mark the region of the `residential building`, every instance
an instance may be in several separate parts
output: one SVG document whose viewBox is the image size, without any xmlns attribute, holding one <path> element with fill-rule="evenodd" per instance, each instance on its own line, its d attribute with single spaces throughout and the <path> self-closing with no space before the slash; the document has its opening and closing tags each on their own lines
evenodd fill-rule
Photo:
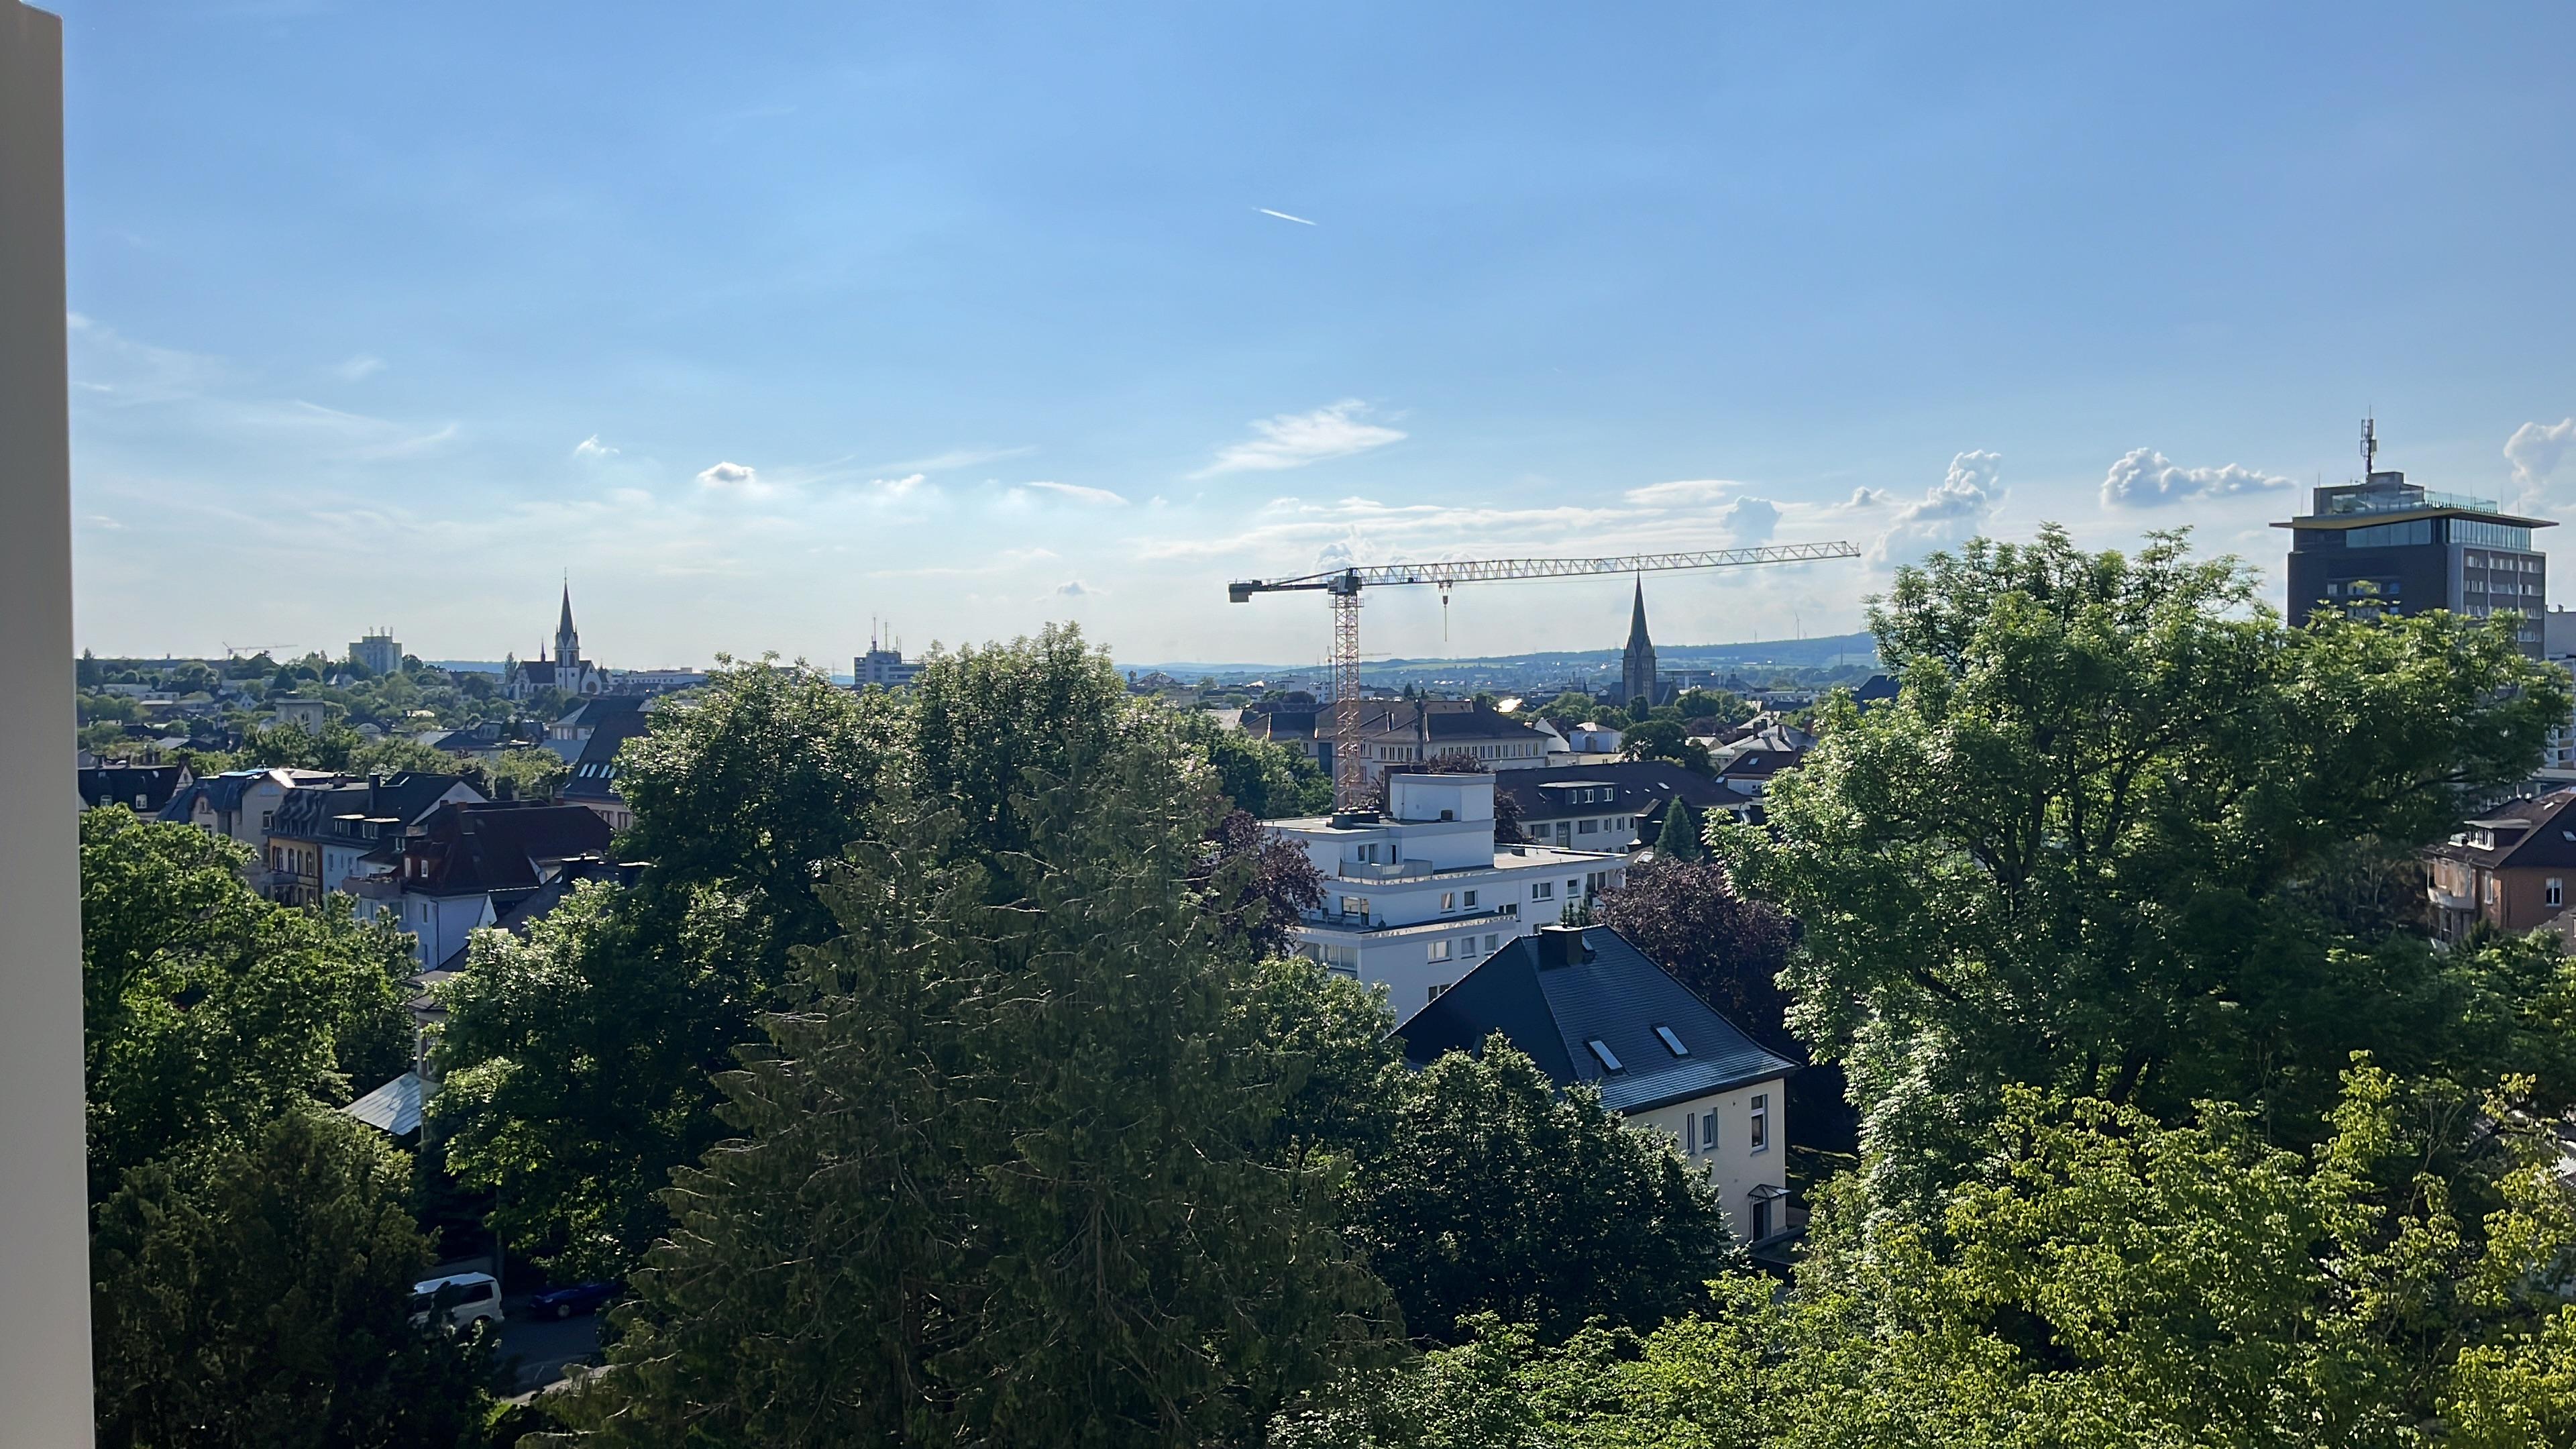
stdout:
<svg viewBox="0 0 2576 1449">
<path fill-rule="evenodd" d="M 2576 674 L 2576 611 L 2549 606 L 2542 617 L 2544 658 Z M 2576 783 L 2576 711 L 2571 711 L 2571 719 L 2553 728 L 2545 747 L 2542 771 L 2544 777 L 2561 776 L 2557 783 Z"/>
<path fill-rule="evenodd" d="M 610 671 L 608 677 L 610 693 L 623 696 L 655 696 L 703 686 L 709 677 L 705 671 L 680 668 L 668 669 Z"/>
<path fill-rule="evenodd" d="M 350 660 L 365 667 L 374 676 L 382 677 L 398 672 L 402 663 L 402 649 L 387 628 L 363 636 L 349 646 L 348 653 Z"/>
<path fill-rule="evenodd" d="M 527 700 L 546 688 L 575 696 L 593 696 L 608 693 L 607 678 L 596 664 L 581 657 L 579 636 L 575 626 L 567 581 L 563 594 L 551 659 L 542 644 L 536 661 L 505 660 L 502 689 L 505 698 Z"/>
<path fill-rule="evenodd" d="M 1335 971 L 1386 986 L 1400 1014 L 1426 1003 L 1494 950 L 1624 880 L 1624 856 L 1538 845 L 1498 847 L 1493 840 L 1495 775 L 1398 773 L 1387 776 L 1388 809 L 1264 822 L 1275 835 L 1302 847 L 1324 879 L 1325 901 L 1301 919 L 1293 933 L 1299 951 Z"/>
<path fill-rule="evenodd" d="M 905 662 L 899 650 L 872 645 L 868 651 L 854 658 L 853 682 L 854 688 L 876 687 L 889 690 L 908 689 L 922 670 L 922 664 Z"/>
<path fill-rule="evenodd" d="M 1651 704 L 1659 702 L 1655 651 L 1650 640 L 1642 596 L 1642 577 L 1636 581 L 1630 633 L 1623 649 L 1621 695 L 1616 702 L 1624 709 L 1640 698 Z"/>
<path fill-rule="evenodd" d="M 2481 923 L 2507 933 L 2523 933 L 2557 921 L 2574 904 L 2568 888 L 2576 879 L 2576 790 L 2560 790 L 2537 798 L 2511 801 L 2465 823 L 2448 841 L 2426 852 L 2432 930 L 2437 939 L 2456 942 Z"/>
<path fill-rule="evenodd" d="M 1590 1084 L 1627 1124 L 1671 1138 L 1714 1185 L 1735 1236 L 1755 1244 L 1788 1231 L 1786 1084 L 1796 1064 L 1760 1046 L 1610 928 L 1551 925 L 1507 944 L 1408 1016 L 1395 1030 L 1409 1063 L 1425 1064 L 1448 1052 L 1475 1052 L 1496 1031 L 1527 1055 L 1561 1088 Z"/>
<path fill-rule="evenodd" d="M 77 773 L 77 787 L 83 811 L 119 804 L 139 815 L 151 818 L 167 807 L 176 795 L 193 782 L 193 777 L 184 765 L 138 764 L 122 762 L 105 762 L 81 767 Z"/>
<path fill-rule="evenodd" d="M 282 726 L 291 725 L 317 737 L 324 731 L 332 705 L 323 700 L 295 697 L 273 699 L 270 703 L 277 724 Z"/>
<path fill-rule="evenodd" d="M 1469 756 L 1494 771 L 1545 768 L 1554 734 L 1472 701 L 1451 699 L 1369 699 L 1362 701 L 1359 742 L 1366 780 L 1374 785 L 1390 768 L 1418 764 L 1450 753 Z M 1267 701 L 1245 708 L 1238 723 L 1246 732 L 1299 751 L 1328 775 L 1334 773 L 1338 748 L 1332 705 L 1307 698 Z"/>
<path fill-rule="evenodd" d="M 233 771 L 201 778 L 176 792 L 157 818 L 191 825 L 234 841 L 250 851 L 255 861 L 246 879 L 251 888 L 265 894 L 269 888 L 265 840 L 288 790 L 298 785 L 335 779 L 333 772 L 284 768 Z"/>
<path fill-rule="evenodd" d="M 614 830 L 623 830 L 633 825 L 633 815 L 616 786 L 619 751 L 626 742 L 648 732 L 651 715 L 648 710 L 640 709 L 607 715 L 592 727 L 583 741 L 580 754 L 573 760 L 571 774 L 560 790 L 560 799 L 592 809 Z"/>
<path fill-rule="evenodd" d="M 640 715 L 646 706 L 646 699 L 640 696 L 610 695 L 586 700 L 548 726 L 545 747 L 569 763 L 579 759 L 588 740 L 606 722 Z"/>
<path fill-rule="evenodd" d="M 269 897 L 287 904 L 317 906 L 328 893 L 347 890 L 352 877 L 367 873 L 362 863 L 406 829 L 447 803 L 482 803 L 483 795 L 457 775 L 406 771 L 391 775 L 341 776 L 299 783 L 284 792 L 261 847 Z"/>
<path fill-rule="evenodd" d="M 1626 852 L 1654 843 L 1673 800 L 1679 799 L 1697 816 L 1713 809 L 1740 815 L 1751 807 L 1754 795 L 1664 759 L 1573 766 L 1496 775 L 1496 794 L 1509 796 L 1518 808 L 1521 828 L 1532 842 L 1587 851 Z"/>
<path fill-rule="evenodd" d="M 581 805 L 522 801 L 443 804 L 365 858 L 366 872 L 348 882 L 363 918 L 389 921 L 412 935 L 415 959 L 425 966 L 438 966 L 463 948 L 472 929 L 495 924 L 506 912 L 571 869 L 592 870 L 606 862 L 611 829 L 598 813 Z"/>
<path fill-rule="evenodd" d="M 2288 561 L 2287 621 L 2299 626 L 2319 607 L 2411 614 L 2443 609 L 2477 618 L 2508 610 L 2523 616 L 2518 636 L 2527 655 L 2544 657 L 2545 556 L 2532 547 L 2532 530 L 2553 526 L 2552 520 L 2504 514 L 2495 501 L 2435 492 L 2408 482 L 2403 472 L 2370 470 L 2360 482 L 2313 489 L 2311 513 L 2273 525 L 2293 531 Z M 2366 464 L 2375 462 L 2376 438 L 2370 424 L 2364 423 L 2363 451 Z"/>
</svg>

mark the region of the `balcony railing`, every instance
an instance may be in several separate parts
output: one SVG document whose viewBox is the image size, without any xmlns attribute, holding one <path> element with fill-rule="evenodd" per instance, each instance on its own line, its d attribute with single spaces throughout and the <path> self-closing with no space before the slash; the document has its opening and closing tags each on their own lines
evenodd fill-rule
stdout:
<svg viewBox="0 0 2576 1449">
<path fill-rule="evenodd" d="M 2322 512 L 2324 516 L 2342 516 L 2415 511 L 2427 509 L 2452 509 L 2494 514 L 2502 512 L 2497 501 L 2409 487 L 2397 489 L 2338 495 L 2327 499 Z"/>
<path fill-rule="evenodd" d="M 1409 860 L 1390 862 L 1360 862 L 1347 860 L 1338 863 L 1337 874 L 1341 879 L 1379 881 L 1425 878 L 1435 873 L 1432 862 L 1425 860 Z"/>
</svg>

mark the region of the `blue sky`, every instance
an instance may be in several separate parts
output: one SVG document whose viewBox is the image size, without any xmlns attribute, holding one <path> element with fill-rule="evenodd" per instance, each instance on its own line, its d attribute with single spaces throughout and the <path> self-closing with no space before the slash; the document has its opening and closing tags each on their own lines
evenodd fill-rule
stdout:
<svg viewBox="0 0 2576 1449">
<path fill-rule="evenodd" d="M 2576 88 L 2565 81 L 2576 16 L 2567 6 L 1901 6 L 422 6 L 66 0 L 79 642 L 102 652 L 339 645 L 377 623 L 429 658 L 533 653 L 568 570 L 590 654 L 637 667 L 772 650 L 846 664 L 881 615 L 912 651 L 1075 619 L 1127 659 L 1315 659 L 1325 611 L 1311 596 L 1225 604 L 1224 580 L 1358 562 L 1851 539 L 1867 561 L 1649 581 L 1658 638 L 1695 643 L 1846 630 L 1894 563 L 1979 532 L 2022 538 L 2048 519 L 2106 546 L 2179 523 L 2277 573 L 2292 490 L 2352 473 L 2357 418 L 2376 408 L 2390 467 L 2576 520 Z M 1368 609 L 1371 653 L 1468 654 L 1616 645 L 1629 585 L 1616 579 L 1461 589 L 1443 642 L 1437 597 L 1389 590 Z"/>
</svg>

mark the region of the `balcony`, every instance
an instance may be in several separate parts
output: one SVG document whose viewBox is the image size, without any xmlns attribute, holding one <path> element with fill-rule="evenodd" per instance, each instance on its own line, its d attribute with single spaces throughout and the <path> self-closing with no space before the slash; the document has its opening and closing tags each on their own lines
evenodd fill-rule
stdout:
<svg viewBox="0 0 2576 1449">
<path fill-rule="evenodd" d="M 2450 509 L 2494 514 L 2502 512 L 2498 501 L 2423 489 L 2407 485 L 2394 488 L 2378 488 L 2333 496 L 2325 500 L 2320 516 L 2351 516 L 2439 509 Z"/>
<path fill-rule="evenodd" d="M 1347 880 L 1384 881 L 1427 878 L 1434 873 L 1434 865 L 1428 860 L 1406 860 L 1391 862 L 1366 862 L 1342 861 L 1337 864 L 1337 877 Z"/>
</svg>

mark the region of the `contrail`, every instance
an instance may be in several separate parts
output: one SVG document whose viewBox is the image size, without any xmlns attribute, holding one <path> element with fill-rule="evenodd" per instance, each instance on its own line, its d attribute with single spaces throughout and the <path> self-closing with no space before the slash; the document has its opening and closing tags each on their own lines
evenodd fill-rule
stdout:
<svg viewBox="0 0 2576 1449">
<path fill-rule="evenodd" d="M 1256 208 L 1257 213 L 1303 225 L 1314 226 L 1318 224 L 1311 220 L 1267 208 Z"/>
</svg>

